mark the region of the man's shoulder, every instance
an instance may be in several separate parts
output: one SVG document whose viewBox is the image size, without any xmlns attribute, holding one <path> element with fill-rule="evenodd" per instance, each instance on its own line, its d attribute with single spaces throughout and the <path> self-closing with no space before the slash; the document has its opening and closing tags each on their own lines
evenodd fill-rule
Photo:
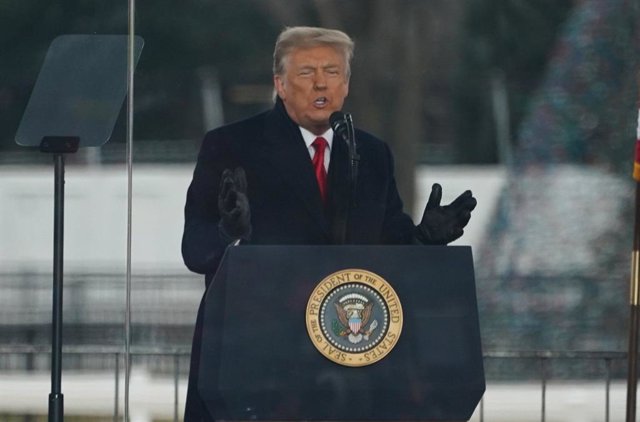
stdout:
<svg viewBox="0 0 640 422">
<path fill-rule="evenodd" d="M 381 139 L 374 135 L 364 130 L 355 127 L 355 131 L 356 139 L 361 139 L 369 141 L 375 143 L 380 143 L 384 144 L 384 143 Z"/>
<path fill-rule="evenodd" d="M 253 134 L 256 132 L 262 131 L 266 117 L 271 112 L 267 110 L 253 116 L 225 124 L 226 125 L 221 126 L 207 132 L 205 138 L 209 139 L 222 138 L 226 138 L 230 136 L 236 137 L 243 134 Z"/>
<path fill-rule="evenodd" d="M 355 131 L 356 142 L 359 148 L 380 153 L 386 153 L 389 149 L 387 144 L 382 140 L 376 136 L 366 131 L 356 128 Z"/>
</svg>

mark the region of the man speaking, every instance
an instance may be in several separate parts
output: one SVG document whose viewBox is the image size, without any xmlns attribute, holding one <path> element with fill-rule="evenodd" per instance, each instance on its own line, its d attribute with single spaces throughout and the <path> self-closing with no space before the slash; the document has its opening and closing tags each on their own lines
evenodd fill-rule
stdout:
<svg viewBox="0 0 640 422">
<path fill-rule="evenodd" d="M 182 252 L 185 263 L 190 270 L 205 275 L 205 283 L 208 288 L 227 246 L 234 242 L 253 244 L 319 245 L 344 243 L 357 244 L 446 244 L 461 236 L 477 201 L 467 190 L 449 205 L 440 206 L 441 188 L 435 184 L 420 222 L 416 227 L 404 210 L 395 183 L 392 154 L 386 144 L 372 135 L 358 129 L 353 130 L 356 148 L 350 155 L 348 144 L 331 128 L 330 115 L 341 110 L 349 91 L 350 67 L 354 44 L 348 35 L 340 31 L 313 27 L 292 27 L 284 30 L 277 39 L 273 56 L 273 78 L 276 97 L 273 109 L 242 121 L 223 126 L 207 133 L 203 141 L 191 184 L 187 194 Z M 185 421 L 211 420 L 197 392 L 203 312 L 201 303 L 195 329 L 185 416 Z M 355 151 L 359 160 L 355 187 L 350 184 L 352 171 L 350 159 Z"/>
</svg>

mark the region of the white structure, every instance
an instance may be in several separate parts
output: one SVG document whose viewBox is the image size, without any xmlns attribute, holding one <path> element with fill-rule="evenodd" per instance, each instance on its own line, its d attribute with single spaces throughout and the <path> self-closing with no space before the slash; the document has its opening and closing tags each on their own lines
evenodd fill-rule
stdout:
<svg viewBox="0 0 640 422">
<path fill-rule="evenodd" d="M 127 174 L 125 166 L 104 166 L 82 167 L 67 165 L 65 180 L 65 271 L 79 271 L 113 269 L 119 272 L 125 265 L 127 217 Z M 135 165 L 133 175 L 132 262 L 134 271 L 187 271 L 182 262 L 180 248 L 183 224 L 183 210 L 186 192 L 193 170 L 193 165 Z M 0 168 L 0 268 L 2 272 L 31 271 L 37 270 L 50 271 L 53 251 L 53 168 L 28 166 L 20 167 L 5 166 Z M 499 167 L 419 167 L 416 172 L 417 182 L 416 209 L 412 211 L 415 222 L 419 221 L 434 181 L 443 185 L 443 203 L 448 203 L 466 189 L 472 189 L 478 200 L 478 205 L 464 236 L 454 243 L 478 246 L 494 209 L 496 199 L 505 183 L 505 171 Z"/>
</svg>

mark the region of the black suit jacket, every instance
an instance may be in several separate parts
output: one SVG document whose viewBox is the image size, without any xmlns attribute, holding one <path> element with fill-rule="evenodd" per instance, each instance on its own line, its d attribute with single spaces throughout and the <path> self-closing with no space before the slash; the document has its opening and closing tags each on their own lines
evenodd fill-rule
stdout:
<svg viewBox="0 0 640 422">
<path fill-rule="evenodd" d="M 187 194 L 182 252 L 185 263 L 190 270 L 204 274 L 206 286 L 211 282 L 228 242 L 218 231 L 219 216 L 217 201 L 221 175 L 224 169 L 244 168 L 247 176 L 252 232 L 249 244 L 333 244 L 340 235 L 349 196 L 348 169 L 348 152 L 345 143 L 336 137 L 333 142 L 328 177 L 328 203 L 326 207 L 322 203 L 311 160 L 298 126 L 288 116 L 279 99 L 273 109 L 243 121 L 224 126 L 207 133 L 203 141 L 192 181 Z M 357 151 L 360 156 L 359 173 L 354 206 L 350 209 L 347 236 L 348 244 L 405 244 L 413 242 L 415 229 L 411 218 L 403 212 L 394 177 L 392 155 L 387 145 L 366 132 L 356 130 Z M 185 417 L 185 421 L 208 420 L 208 416 L 197 393 L 197 384 L 203 311 L 201 303 L 195 328 Z"/>
</svg>

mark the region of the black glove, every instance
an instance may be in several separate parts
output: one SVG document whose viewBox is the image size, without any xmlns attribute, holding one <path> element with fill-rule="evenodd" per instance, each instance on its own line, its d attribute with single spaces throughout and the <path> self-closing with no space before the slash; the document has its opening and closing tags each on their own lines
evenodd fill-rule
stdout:
<svg viewBox="0 0 640 422">
<path fill-rule="evenodd" d="M 444 206 L 440 205 L 442 194 L 442 187 L 437 183 L 432 186 L 432 191 L 425 208 L 421 222 L 416 227 L 416 236 L 419 242 L 424 244 L 445 245 L 461 237 L 463 233 L 463 229 L 471 218 L 471 212 L 475 207 L 477 202 L 469 189 L 456 198 L 451 204 Z"/>
<path fill-rule="evenodd" d="M 220 188 L 218 199 L 218 207 L 220 215 L 220 220 L 219 225 L 222 235 L 226 237 L 229 241 L 240 239 L 248 240 L 251 234 L 250 211 L 248 199 L 246 194 L 247 188 L 246 174 L 243 168 L 239 167 L 233 171 L 229 169 L 224 170 L 221 177 Z"/>
</svg>

